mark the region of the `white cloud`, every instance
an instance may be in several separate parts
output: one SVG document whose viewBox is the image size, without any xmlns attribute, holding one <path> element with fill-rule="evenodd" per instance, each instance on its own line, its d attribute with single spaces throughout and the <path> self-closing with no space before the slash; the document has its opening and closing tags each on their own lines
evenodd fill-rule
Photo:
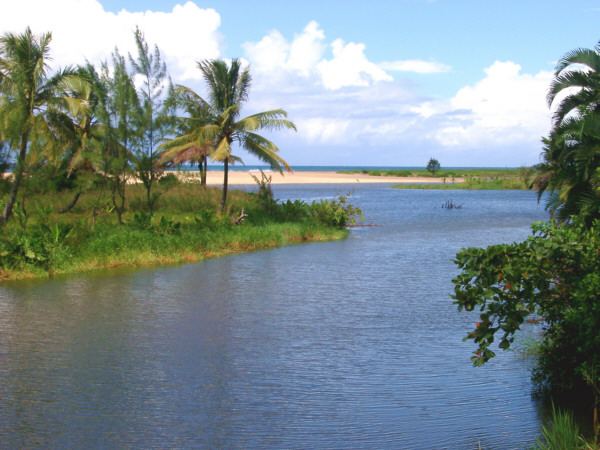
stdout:
<svg viewBox="0 0 600 450">
<path fill-rule="evenodd" d="M 450 71 L 452 67 L 438 62 L 419 60 L 400 60 L 402 61 L 382 62 L 377 65 L 384 70 L 404 72 L 412 72 L 421 74 L 442 73 Z"/>
<path fill-rule="evenodd" d="M 394 79 L 375 64 L 367 60 L 364 54 L 365 45 L 361 44 L 351 43 L 346 44 L 340 39 L 336 39 L 332 44 L 333 57 L 330 61 L 325 60 L 321 61 L 317 66 L 319 72 L 321 76 L 324 86 L 330 89 L 337 89 L 347 86 L 367 86 L 375 82 L 384 81 L 391 81 Z"/>
<path fill-rule="evenodd" d="M 521 67 L 513 62 L 496 62 L 484 70 L 479 81 L 463 87 L 452 98 L 438 99 L 424 96 L 412 85 L 400 79 L 394 80 L 389 72 L 440 73 L 451 71 L 450 67 L 441 63 L 416 59 L 379 63 L 370 61 L 364 44 L 337 39 L 327 40 L 325 32 L 313 21 L 289 40 L 275 29 L 257 42 L 243 44 L 254 78 L 253 91 L 242 114 L 281 107 L 286 109 L 298 127 L 298 133 L 278 133 L 276 141 L 282 151 L 282 156 L 294 164 L 368 164 L 411 165 L 423 163 L 429 156 L 436 156 L 445 165 L 475 165 L 536 163 L 540 150 L 539 139 L 549 131 L 550 119 L 545 97 L 553 73 L 545 71 L 534 74 L 523 73 Z M 52 55 L 55 59 L 53 67 L 82 63 L 87 59 L 96 64 L 108 58 L 117 44 L 122 55 L 136 54 L 133 32 L 137 24 L 143 30 L 150 45 L 158 44 L 174 81 L 186 84 L 201 93 L 196 60 L 222 57 L 223 36 L 219 33 L 220 15 L 212 9 L 201 9 L 191 2 L 175 6 L 171 12 L 130 13 L 124 10 L 116 14 L 104 11 L 98 0 L 19 0 L 3 6 L 3 13 L 0 17 L 0 33 L 7 31 L 22 32 L 28 24 L 35 33 L 53 30 Z"/>
<path fill-rule="evenodd" d="M 382 81 L 391 81 L 393 78 L 377 65 L 369 61 L 364 53 L 365 49 L 364 44 L 350 42 L 346 43 L 341 39 L 336 39 L 328 47 L 325 43 L 325 35 L 316 21 L 311 21 L 300 34 L 296 34 L 290 43 L 277 31 L 273 31 L 258 42 L 254 43 L 248 42 L 242 45 L 254 69 L 260 72 L 269 72 L 268 76 L 274 79 L 282 76 L 280 72 L 285 72 L 287 77 L 301 77 L 323 86 L 328 89 L 334 90 L 350 86 L 365 86 Z M 326 60 L 325 53 L 330 46 L 332 53 L 332 58 Z"/>
<path fill-rule="evenodd" d="M 212 9 L 201 9 L 190 1 L 182 5 L 176 5 L 171 12 L 154 12 L 150 11 L 133 13 L 123 10 L 117 14 L 105 11 L 97 0 L 21 0 L 2 7 L 4 12 L 0 16 L 0 32 L 10 31 L 20 33 L 28 26 L 36 33 L 51 31 L 53 36 L 51 51 L 57 66 L 83 63 L 86 59 L 95 64 L 110 58 L 111 53 L 117 45 L 121 54 L 126 56 L 128 52 L 136 54 L 133 32 L 137 25 L 145 33 L 146 39 L 151 47 L 157 44 L 173 78 L 179 82 L 189 79 L 199 78 L 200 74 L 195 61 L 207 58 L 217 58 L 221 56 L 221 37 L 218 31 L 220 24 L 220 15 Z"/>
<path fill-rule="evenodd" d="M 550 71 L 542 71 L 535 75 L 521 73 L 521 67 L 513 62 L 496 62 L 485 70 L 486 77 L 473 85 L 462 87 L 452 99 L 437 105 L 438 114 L 448 113 L 452 111 L 471 111 L 467 114 L 450 116 L 445 124 L 434 133 L 442 146 L 461 146 L 466 147 L 497 146 L 509 144 L 539 142 L 540 136 L 546 134 L 550 123 L 550 113 L 546 104 L 546 93 L 553 76 Z M 425 104 L 416 109 L 425 117 L 431 117 L 436 108 L 433 104 Z"/>
</svg>

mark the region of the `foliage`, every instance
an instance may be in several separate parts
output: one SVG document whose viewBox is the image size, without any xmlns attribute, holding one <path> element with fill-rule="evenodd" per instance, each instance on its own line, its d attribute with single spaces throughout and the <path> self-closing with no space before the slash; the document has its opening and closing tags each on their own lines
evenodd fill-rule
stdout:
<svg viewBox="0 0 600 450">
<path fill-rule="evenodd" d="M 441 169 L 441 166 L 438 160 L 434 158 L 430 158 L 430 159 L 427 164 L 426 169 L 427 171 L 431 173 L 432 176 L 435 176 L 435 173 Z"/>
<path fill-rule="evenodd" d="M 72 118 L 85 113 L 88 103 L 84 100 L 89 89 L 89 85 L 74 73 L 73 69 L 62 69 L 53 74 L 48 73 L 49 47 L 52 37 L 50 33 L 34 35 L 28 27 L 23 34 L 6 33 L 0 37 L 0 141 L 16 155 L 10 192 L 0 219 L 0 225 L 5 225 L 10 217 L 26 170 L 36 166 L 55 163 L 60 158 L 64 143 L 61 138 L 63 128 L 72 126 Z"/>
<path fill-rule="evenodd" d="M 129 60 L 135 75 L 140 76 L 142 81 L 142 85 L 139 90 L 140 106 L 140 112 L 137 117 L 137 134 L 139 138 L 136 148 L 134 163 L 136 174 L 146 189 L 146 197 L 148 210 L 152 213 L 157 199 L 164 192 L 153 192 L 156 183 L 161 177 L 164 169 L 160 163 L 160 151 L 157 144 L 167 133 L 167 126 L 171 103 L 166 100 L 163 92 L 168 76 L 166 66 L 162 59 L 158 47 L 151 53 L 142 31 L 137 28 L 134 34 L 137 50 L 137 60 L 129 54 Z M 169 96 L 173 96 L 171 83 L 169 78 Z"/>
<path fill-rule="evenodd" d="M 581 438 L 579 428 L 575 422 L 571 413 L 563 410 L 557 410 L 552 404 L 552 418 L 550 424 L 546 424 L 542 426 L 542 439 L 536 438 L 537 442 L 536 449 L 542 450 L 563 449 L 576 449 L 585 448 Z"/>
<path fill-rule="evenodd" d="M 586 383 L 581 370 L 600 367 L 600 303 L 597 296 L 600 291 L 600 237 L 598 230 L 600 222 L 596 221 L 588 228 L 584 221 L 577 219 L 572 224 L 540 223 L 532 225 L 533 235 L 521 243 L 495 245 L 487 248 L 466 248 L 458 253 L 455 262 L 462 271 L 453 281 L 455 285 L 453 297 L 460 310 L 472 311 L 478 309 L 480 313 L 475 328 L 465 337 L 478 345 L 472 360 L 476 366 L 483 364 L 495 355 L 491 345 L 499 338 L 498 348 L 508 349 L 514 341 L 516 332 L 528 317 L 541 320 L 543 327 L 541 348 L 533 380 L 542 387 L 549 387 L 555 392 L 566 392 L 584 387 Z"/>
<path fill-rule="evenodd" d="M 253 174 L 250 174 L 251 176 L 259 186 L 258 197 L 259 204 L 267 211 L 269 212 L 273 211 L 274 207 L 277 202 L 274 198 L 271 186 L 272 177 L 267 175 L 260 169 L 261 176 L 261 180 Z"/>
<path fill-rule="evenodd" d="M 363 214 L 360 208 L 348 203 L 348 198 L 353 192 L 347 194 L 338 196 L 337 200 L 327 200 L 313 201 L 310 206 L 311 214 L 315 217 L 317 221 L 327 226 L 331 226 L 339 228 L 343 228 L 348 224 L 355 224 L 357 218 L 363 219 Z"/>
<path fill-rule="evenodd" d="M 561 58 L 555 68 L 554 79 L 551 84 L 547 98 L 549 106 L 554 106 L 553 125 L 549 137 L 543 139 L 542 162 L 534 168 L 538 171 L 529 184 L 538 191 L 540 197 L 545 191 L 550 193 L 548 208 L 559 220 L 568 220 L 571 215 L 587 214 L 589 218 L 600 217 L 600 193 L 597 189 L 600 185 L 597 170 L 600 166 L 600 43 L 593 49 L 576 49 L 567 53 Z"/>
<path fill-rule="evenodd" d="M 145 187 L 140 184 L 128 186 L 129 191 L 122 225 L 112 207 L 104 208 L 101 214 L 94 216 L 95 226 L 91 227 L 92 205 L 96 204 L 100 186 L 84 192 L 76 206 L 62 215 L 57 212 L 71 195 L 69 191 L 39 193 L 32 191 L 27 199 L 28 205 L 23 218 L 26 228 L 21 227 L 17 221 L 11 221 L 0 236 L 0 279 L 29 277 L 44 277 L 54 273 L 69 273 L 106 267 L 127 266 L 194 261 L 210 256 L 309 241 L 343 238 L 347 232 L 319 224 L 310 214 L 306 203 L 298 200 L 277 204 L 271 213 L 267 213 L 255 194 L 235 190 L 231 192 L 229 206 L 225 211 L 220 211 L 220 189 L 205 188 L 197 184 L 178 184 L 162 196 L 156 203 L 157 212 L 150 214 L 145 207 Z M 241 209 L 250 216 L 239 226 L 233 226 L 233 218 L 239 217 Z M 16 210 L 22 211 L 18 203 Z"/>
<path fill-rule="evenodd" d="M 205 125 L 196 128 L 185 138 L 189 144 L 194 143 L 201 147 L 211 145 L 210 156 L 213 161 L 224 162 L 224 178 L 221 210 L 225 208 L 227 196 L 229 164 L 241 160 L 232 154 L 232 144 L 236 143 L 251 154 L 281 173 L 285 170 L 291 171 L 291 167 L 278 155 L 279 149 L 275 144 L 257 133 L 257 131 L 264 130 L 296 129 L 294 123 L 286 119 L 287 113 L 281 109 L 260 112 L 242 119 L 239 118 L 241 107 L 247 101 L 251 84 L 251 76 L 248 68 L 242 69 L 241 61 L 234 59 L 229 65 L 223 60 L 207 60 L 197 63 L 208 86 L 209 101 L 203 101 L 206 106 Z"/>
</svg>

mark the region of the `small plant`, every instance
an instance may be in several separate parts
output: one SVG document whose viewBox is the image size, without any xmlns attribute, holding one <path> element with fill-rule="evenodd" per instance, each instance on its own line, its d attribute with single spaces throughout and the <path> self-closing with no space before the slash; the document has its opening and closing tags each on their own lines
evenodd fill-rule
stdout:
<svg viewBox="0 0 600 450">
<path fill-rule="evenodd" d="M 276 202 L 274 198 L 271 186 L 272 176 L 268 176 L 260 169 L 261 177 L 260 181 L 254 174 L 250 174 L 251 176 L 259 186 L 258 196 L 259 204 L 268 212 L 272 211 Z"/>
</svg>

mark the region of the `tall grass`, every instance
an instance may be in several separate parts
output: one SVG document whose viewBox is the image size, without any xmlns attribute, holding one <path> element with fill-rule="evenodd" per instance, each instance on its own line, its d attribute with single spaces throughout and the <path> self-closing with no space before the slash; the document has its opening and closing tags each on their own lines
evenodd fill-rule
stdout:
<svg viewBox="0 0 600 450">
<path fill-rule="evenodd" d="M 536 438 L 537 444 L 534 448 L 538 450 L 548 450 L 569 449 L 597 450 L 600 448 L 595 442 L 595 440 L 589 440 L 582 436 L 579 427 L 575 421 L 571 412 L 564 410 L 557 409 L 552 404 L 552 416 L 551 421 L 547 424 L 542 426 L 541 431 L 542 436 Z"/>
<path fill-rule="evenodd" d="M 205 188 L 195 184 L 182 184 L 164 193 L 158 201 L 156 214 L 146 213 L 143 186 L 128 185 L 126 212 L 123 216 L 123 224 L 119 224 L 117 215 L 111 210 L 108 193 L 96 190 L 84 193 L 75 207 L 66 214 L 58 214 L 59 210 L 71 201 L 72 193 L 67 192 L 36 195 L 26 198 L 22 214 L 28 217 L 24 220 L 11 220 L 0 235 L 0 279 L 46 277 L 50 275 L 124 266 L 142 266 L 188 262 L 225 254 L 258 250 L 302 242 L 341 239 L 347 235 L 346 230 L 328 225 L 310 212 L 309 206 L 298 202 L 266 210 L 256 194 L 231 190 L 226 211 L 220 211 L 221 193 L 219 189 Z M 243 222 L 235 223 L 243 211 L 246 216 Z M 301 209 L 302 214 L 297 214 L 296 207 Z"/>
</svg>

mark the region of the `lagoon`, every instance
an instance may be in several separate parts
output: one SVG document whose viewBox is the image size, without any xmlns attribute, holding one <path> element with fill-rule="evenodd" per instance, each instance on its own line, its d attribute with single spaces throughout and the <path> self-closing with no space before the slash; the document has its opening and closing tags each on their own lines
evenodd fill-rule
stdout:
<svg viewBox="0 0 600 450">
<path fill-rule="evenodd" d="M 502 352 L 484 368 L 472 368 L 469 358 L 475 346 L 461 339 L 473 326 L 476 316 L 457 311 L 449 296 L 457 269 L 450 260 L 460 248 L 526 239 L 530 223 L 549 217 L 533 191 L 451 191 L 395 190 L 385 184 L 338 187 L 329 185 L 273 186 L 275 196 L 281 200 L 330 198 L 354 188 L 350 201 L 363 209 L 367 221 L 380 226 L 353 229 L 345 241 L 309 244 L 214 259 L 182 266 L 64 277 L 43 281 L 0 284 L 0 442 L 7 447 L 85 447 L 418 448 L 502 448 L 514 448 L 533 443 L 541 422 L 542 408 L 532 396 L 528 362 L 513 352 Z M 448 199 L 463 207 L 451 210 L 440 208 Z"/>
</svg>

